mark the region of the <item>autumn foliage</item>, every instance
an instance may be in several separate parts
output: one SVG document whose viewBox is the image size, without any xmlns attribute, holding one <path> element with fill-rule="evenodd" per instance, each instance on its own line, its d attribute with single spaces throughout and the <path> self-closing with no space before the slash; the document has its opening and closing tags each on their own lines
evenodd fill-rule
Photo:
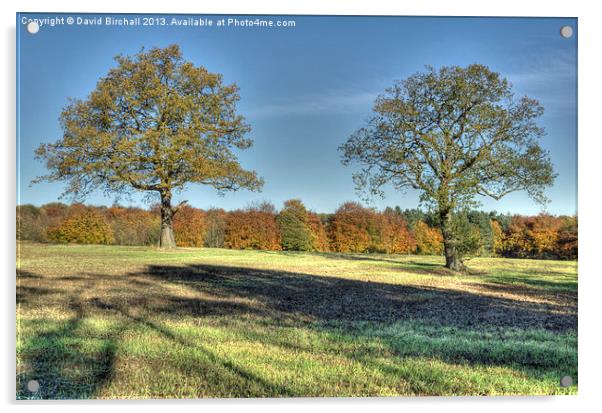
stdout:
<svg viewBox="0 0 602 413">
<path fill-rule="evenodd" d="M 177 247 L 204 247 L 205 218 L 205 214 L 202 210 L 185 205 L 183 205 L 178 211 L 174 218 L 173 227 Z"/>
<path fill-rule="evenodd" d="M 330 251 L 330 244 L 327 233 L 326 227 L 319 215 L 310 211 L 308 214 L 308 224 L 310 232 L 311 239 L 312 251 L 325 252 Z"/>
<path fill-rule="evenodd" d="M 408 229 L 406 222 L 400 215 L 393 212 L 380 213 L 372 209 L 366 208 L 355 202 L 345 202 L 332 216 L 328 227 L 332 250 L 338 252 L 370 252 L 393 253 L 412 253 L 416 247 L 415 239 Z"/>
<path fill-rule="evenodd" d="M 278 250 L 282 249 L 280 235 L 276 219 L 275 208 L 270 204 L 264 204 L 257 206 L 253 206 L 249 207 L 244 210 L 238 210 L 228 213 L 226 218 L 224 244 L 225 248 L 240 249 L 273 250 Z"/>
<path fill-rule="evenodd" d="M 372 210 L 371 222 L 372 220 L 371 228 L 373 229 L 371 250 L 376 252 L 389 253 L 406 254 L 414 252 L 416 248 L 416 241 L 414 237 L 410 232 L 404 218 L 393 212 L 389 212 L 379 213 Z"/>
<path fill-rule="evenodd" d="M 113 232 L 115 243 L 121 245 L 153 245 L 158 244 L 160 228 L 160 216 L 152 211 L 145 210 L 138 208 L 129 208 L 117 206 L 112 206 L 105 211 L 105 217 L 110 224 Z"/>
<path fill-rule="evenodd" d="M 577 217 L 557 217 L 547 214 L 540 214 L 536 216 L 528 216 L 514 215 L 496 251 L 502 256 L 524 258 L 538 258 L 543 259 L 550 258 L 577 259 Z"/>
<path fill-rule="evenodd" d="M 407 210 L 388 208 L 383 211 L 367 208 L 356 202 L 345 202 L 332 214 L 318 214 L 307 209 L 300 200 L 288 200 L 279 211 L 270 203 L 252 205 L 244 209 L 229 211 L 218 209 L 201 210 L 187 205 L 182 206 L 174 217 L 174 229 L 177 245 L 183 247 L 200 247 L 269 250 L 290 250 L 326 252 L 442 255 L 443 239 L 433 214 L 415 209 Z M 160 233 L 160 212 L 157 206 L 147 209 L 115 205 L 110 207 L 97 207 L 74 204 L 51 203 L 43 206 L 23 205 L 17 207 L 17 239 L 41 242 L 132 245 L 158 245 Z M 470 255 L 497 256 L 513 258 L 561 259 L 575 260 L 578 255 L 578 220 L 576 216 L 557 216 L 542 214 L 536 216 L 504 215 L 470 210 L 462 219 L 468 231 L 468 239 L 479 248 L 470 248 Z"/>
<path fill-rule="evenodd" d="M 443 238 L 440 230 L 438 229 L 429 227 L 424 221 L 418 221 L 414 226 L 414 235 L 416 242 L 416 253 L 427 255 L 440 255 L 443 251 Z"/>
<path fill-rule="evenodd" d="M 370 227 L 370 219 L 371 211 L 363 207 L 359 203 L 353 202 L 347 202 L 340 206 L 332 217 L 329 223 L 329 236 L 331 243 L 332 250 L 336 252 L 367 252 L 371 244 L 371 239 L 369 231 Z"/>
<path fill-rule="evenodd" d="M 109 244 L 113 243 L 113 234 L 110 226 L 102 214 L 92 209 L 84 208 L 79 208 L 74 211 L 72 215 L 65 220 L 59 225 L 48 229 L 47 234 L 48 239 L 53 242 L 62 243 L 95 244 Z"/>
</svg>

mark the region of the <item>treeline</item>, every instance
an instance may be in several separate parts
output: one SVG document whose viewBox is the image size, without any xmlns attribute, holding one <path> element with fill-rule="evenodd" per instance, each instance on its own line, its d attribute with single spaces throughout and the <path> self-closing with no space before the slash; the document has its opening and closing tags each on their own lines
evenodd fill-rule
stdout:
<svg viewBox="0 0 602 413">
<path fill-rule="evenodd" d="M 184 204 L 174 217 L 174 229 L 177 246 L 187 247 L 334 252 L 363 252 L 439 255 L 443 253 L 443 240 L 435 214 L 416 209 L 387 208 L 383 211 L 367 208 L 356 202 L 345 202 L 332 214 L 318 214 L 307 209 L 300 200 L 288 200 L 279 212 L 272 204 L 266 202 L 251 205 L 246 208 L 232 211 L 217 209 L 202 210 Z M 41 206 L 25 205 L 17 207 L 17 239 L 40 242 L 131 245 L 158 245 L 160 232 L 160 214 L 157 207 L 146 209 L 119 206 L 101 207 L 73 204 L 52 203 Z M 455 217 L 457 238 L 456 245 L 463 256 L 494 256 L 548 259 L 576 259 L 578 254 L 578 222 L 576 216 L 555 216 L 544 214 L 529 216 L 498 214 L 494 212 L 468 211 Z"/>
</svg>

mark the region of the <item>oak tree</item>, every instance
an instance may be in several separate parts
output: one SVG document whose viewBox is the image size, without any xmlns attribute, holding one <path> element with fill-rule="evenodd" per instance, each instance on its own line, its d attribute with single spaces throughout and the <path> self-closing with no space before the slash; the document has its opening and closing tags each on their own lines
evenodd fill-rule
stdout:
<svg viewBox="0 0 602 413">
<path fill-rule="evenodd" d="M 98 188 L 108 193 L 126 193 L 137 191 L 157 194 L 160 199 L 161 225 L 160 246 L 169 248 L 174 247 L 173 218 L 179 207 L 172 204 L 174 192 L 182 190 L 188 184 L 202 184 L 211 186 L 221 192 L 245 188 L 257 191 L 263 184 L 254 171 L 243 170 L 237 159 L 235 149 L 248 149 L 253 141 L 245 136 L 251 130 L 235 109 L 239 98 L 237 84 L 225 85 L 220 74 L 211 73 L 205 68 L 184 60 L 178 45 L 172 45 L 165 48 L 154 48 L 129 56 L 120 55 L 115 58 L 117 65 L 98 81 L 96 87 L 85 100 L 72 100 L 59 117 L 64 136 L 55 143 L 43 144 L 36 151 L 37 157 L 45 163 L 49 172 L 35 181 L 62 181 L 67 183 L 66 193 L 80 199 Z"/>
<path fill-rule="evenodd" d="M 555 176 L 548 152 L 538 144 L 545 131 L 537 124 L 537 120 L 543 113 L 543 107 L 534 99 L 527 97 L 516 97 L 509 82 L 499 74 L 480 64 L 474 64 L 467 67 L 443 67 L 438 70 L 431 68 L 396 83 L 377 98 L 373 108 L 373 113 L 366 126 L 356 131 L 341 148 L 344 164 L 357 163 L 362 167 L 354 176 L 357 186 L 373 195 L 383 195 L 383 185 L 390 184 L 398 190 L 413 188 L 420 192 L 422 201 L 435 210 L 443 234 L 446 266 L 453 270 L 460 270 L 464 267 L 458 254 L 458 238 L 454 231 L 453 216 L 457 211 L 478 204 L 478 195 L 499 199 L 514 191 L 526 191 L 535 201 L 545 202 L 544 188 L 553 183 Z"/>
</svg>

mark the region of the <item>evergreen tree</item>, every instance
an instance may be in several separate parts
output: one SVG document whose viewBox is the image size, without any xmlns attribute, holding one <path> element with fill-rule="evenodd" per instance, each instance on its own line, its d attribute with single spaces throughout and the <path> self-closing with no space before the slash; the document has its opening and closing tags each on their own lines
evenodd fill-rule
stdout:
<svg viewBox="0 0 602 413">
<path fill-rule="evenodd" d="M 309 223 L 309 214 L 301 200 L 293 199 L 285 202 L 282 211 L 278 214 L 277 221 L 280 230 L 282 242 L 282 248 L 285 250 L 300 251 L 308 251 L 313 249 L 312 235 Z"/>
</svg>

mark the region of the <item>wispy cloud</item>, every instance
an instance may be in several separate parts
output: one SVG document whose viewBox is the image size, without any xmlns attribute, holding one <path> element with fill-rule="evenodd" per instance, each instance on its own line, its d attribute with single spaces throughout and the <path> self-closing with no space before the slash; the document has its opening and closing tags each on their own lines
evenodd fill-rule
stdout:
<svg viewBox="0 0 602 413">
<path fill-rule="evenodd" d="M 539 100 L 545 108 L 548 116 L 566 115 L 567 111 L 575 110 L 575 83 L 577 72 L 575 56 L 559 51 L 545 56 L 533 56 L 527 63 L 524 70 L 506 75 L 507 79 L 514 85 L 513 89 L 520 95 L 525 94 Z"/>
<path fill-rule="evenodd" d="M 344 114 L 347 113 L 353 113 L 371 108 L 374 101 L 379 93 L 378 91 L 371 92 L 365 91 L 341 90 L 332 90 L 319 94 L 306 95 L 272 102 L 262 106 L 255 107 L 245 111 L 247 116 L 258 117 L 299 115 L 334 113 Z"/>
</svg>

